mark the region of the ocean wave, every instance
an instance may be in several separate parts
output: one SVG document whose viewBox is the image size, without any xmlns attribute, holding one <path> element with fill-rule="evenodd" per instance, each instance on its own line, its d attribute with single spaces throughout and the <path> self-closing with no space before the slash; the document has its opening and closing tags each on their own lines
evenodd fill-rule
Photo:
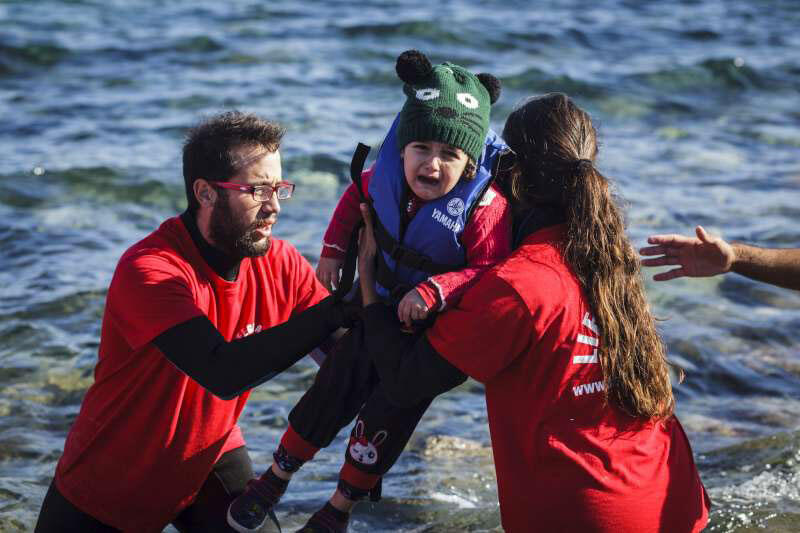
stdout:
<svg viewBox="0 0 800 533">
<path fill-rule="evenodd" d="M 778 532 L 783 531 L 795 531 L 797 522 L 800 518 L 799 494 L 800 474 L 798 467 L 800 463 L 800 432 L 789 432 L 751 440 L 701 455 L 698 459 L 706 486 L 717 505 L 712 511 L 712 524 L 708 531 L 736 531 L 740 528 L 755 528 Z"/>
<path fill-rule="evenodd" d="M 51 67 L 59 63 L 70 55 L 70 50 L 51 42 L 37 42 L 19 45 L 14 45 L 0 42 L 0 74 L 6 73 L 7 74 L 21 72 L 31 67 Z"/>
<path fill-rule="evenodd" d="M 502 77 L 503 87 L 509 89 L 522 89 L 530 93 L 564 92 L 572 97 L 595 98 L 602 98 L 610 94 L 607 88 L 600 84 L 574 78 L 565 74 L 553 75 L 537 67 L 532 67 L 519 74 Z"/>
<path fill-rule="evenodd" d="M 75 60 L 85 64 L 105 65 L 120 62 L 147 62 L 156 63 L 162 60 L 168 60 L 172 62 L 190 62 L 201 56 L 208 61 L 213 62 L 222 56 L 216 53 L 227 49 L 226 43 L 206 35 L 194 35 L 178 39 L 157 41 L 151 44 L 133 43 L 122 43 L 94 48 L 83 49 L 79 51 L 74 51 Z"/>
<path fill-rule="evenodd" d="M 662 69 L 633 75 L 631 79 L 641 82 L 659 91 L 672 90 L 718 89 L 741 90 L 758 87 L 766 88 L 767 83 L 757 69 L 744 63 L 743 59 L 736 57 L 711 58 L 688 66 L 677 65 L 671 68 Z"/>
<path fill-rule="evenodd" d="M 11 318 L 19 320 L 41 320 L 52 321 L 56 319 L 62 319 L 72 320 L 75 314 L 83 314 L 83 320 L 98 318 L 98 310 L 102 308 L 104 301 L 106 290 L 84 290 L 82 291 L 71 292 L 49 299 L 43 299 L 39 302 L 33 303 L 22 309 L 3 316 L 2 320 L 6 320 Z M 8 340 L 4 334 L 3 339 Z"/>
<path fill-rule="evenodd" d="M 167 206 L 172 204 L 184 194 L 183 183 L 175 183 L 167 184 L 158 180 L 140 177 L 136 171 L 132 169 L 121 170 L 103 166 L 98 167 L 74 168 L 47 172 L 48 180 L 62 186 L 66 197 L 62 197 L 62 202 L 68 202 L 82 199 L 90 202 L 109 202 L 116 203 L 131 202 L 142 205 L 155 206 Z"/>
<path fill-rule="evenodd" d="M 690 39 L 695 41 L 704 42 L 717 40 L 722 37 L 720 33 L 709 29 L 698 29 L 694 30 L 686 30 L 678 32 L 678 35 L 681 37 Z"/>
<path fill-rule="evenodd" d="M 473 42 L 473 37 L 470 31 L 448 31 L 439 20 L 415 20 L 392 23 L 385 23 L 351 24 L 340 26 L 340 31 L 348 37 L 373 36 L 385 37 L 390 36 L 401 36 L 405 39 L 418 38 L 429 39 L 439 44 L 469 44 Z"/>
</svg>

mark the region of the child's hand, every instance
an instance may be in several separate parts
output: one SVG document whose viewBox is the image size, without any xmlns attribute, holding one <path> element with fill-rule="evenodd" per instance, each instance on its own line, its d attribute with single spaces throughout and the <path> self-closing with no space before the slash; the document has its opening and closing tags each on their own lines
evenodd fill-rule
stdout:
<svg viewBox="0 0 800 533">
<path fill-rule="evenodd" d="M 416 289 L 412 289 L 405 294 L 398 305 L 398 317 L 400 321 L 404 323 L 410 329 L 414 320 L 424 320 L 430 312 L 428 307 Z"/>
<path fill-rule="evenodd" d="M 343 262 L 343 260 L 332 258 L 320 257 L 316 271 L 316 275 L 322 284 L 332 293 L 339 284 Z"/>
</svg>

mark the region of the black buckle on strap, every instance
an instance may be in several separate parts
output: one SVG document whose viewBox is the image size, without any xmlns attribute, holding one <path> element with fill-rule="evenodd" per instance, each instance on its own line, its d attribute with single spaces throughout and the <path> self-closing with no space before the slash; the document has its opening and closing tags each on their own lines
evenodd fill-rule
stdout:
<svg viewBox="0 0 800 533">
<path fill-rule="evenodd" d="M 390 255 L 398 264 L 418 270 L 430 273 L 430 272 L 434 267 L 431 260 L 424 255 L 401 245 L 397 245 Z"/>
</svg>

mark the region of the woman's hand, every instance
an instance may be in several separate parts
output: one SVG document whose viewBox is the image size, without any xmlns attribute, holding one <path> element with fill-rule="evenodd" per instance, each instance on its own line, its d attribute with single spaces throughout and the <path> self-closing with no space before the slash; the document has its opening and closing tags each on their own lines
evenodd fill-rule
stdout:
<svg viewBox="0 0 800 533">
<path fill-rule="evenodd" d="M 320 282 L 332 293 L 339 285 L 343 260 L 332 258 L 320 257 L 316 271 L 316 275 Z"/>
<path fill-rule="evenodd" d="M 361 202 L 360 208 L 365 225 L 361 232 L 359 239 L 358 270 L 362 296 L 362 302 L 364 307 L 379 301 L 379 297 L 375 288 L 375 259 L 377 252 L 377 245 L 375 240 L 371 213 L 367 204 Z"/>
<path fill-rule="evenodd" d="M 424 320 L 430 312 L 428 307 L 419 293 L 416 289 L 412 289 L 405 294 L 398 305 L 398 317 L 400 321 L 404 323 L 407 328 L 412 328 L 412 322 L 416 320 Z"/>
</svg>

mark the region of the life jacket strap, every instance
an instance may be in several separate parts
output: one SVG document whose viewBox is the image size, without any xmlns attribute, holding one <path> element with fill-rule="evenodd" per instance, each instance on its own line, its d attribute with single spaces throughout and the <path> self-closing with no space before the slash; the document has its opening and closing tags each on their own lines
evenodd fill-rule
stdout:
<svg viewBox="0 0 800 533">
<path fill-rule="evenodd" d="M 350 170 L 352 182 L 356 185 L 361 201 L 366 203 L 367 199 L 363 191 L 361 176 L 366 159 L 371 149 L 369 146 L 359 142 L 354 152 L 351 162 Z"/>
<path fill-rule="evenodd" d="M 364 225 L 363 220 L 359 220 L 352 232 L 350 237 L 344 262 L 342 268 L 341 276 L 339 284 L 333 293 L 334 297 L 338 300 L 344 299 L 347 294 L 351 291 L 354 282 L 357 265 L 358 249 L 359 231 Z"/>
<path fill-rule="evenodd" d="M 412 249 L 398 242 L 389 232 L 382 223 L 370 201 L 364 193 L 361 178 L 364 165 L 370 150 L 369 146 L 359 142 L 351 159 L 350 172 L 352 182 L 356 185 L 361 201 L 368 204 L 371 210 L 375 237 L 380 252 L 384 252 L 394 260 L 397 264 L 433 275 L 440 274 L 463 268 L 464 265 L 445 264 L 434 262 L 431 258 Z M 364 222 L 360 221 L 356 226 L 351 234 L 346 253 L 340 283 L 334 294 L 337 298 L 343 298 L 352 288 L 356 270 L 356 262 L 358 254 L 358 234 Z M 395 273 L 387 264 L 383 253 L 377 253 L 376 281 L 382 286 L 391 291 L 400 286 Z"/>
<path fill-rule="evenodd" d="M 338 299 L 344 298 L 351 290 L 354 282 L 357 265 L 359 231 L 363 226 L 363 222 L 361 219 L 356 225 L 351 233 L 346 252 L 339 285 L 334 292 L 334 296 Z M 361 202 L 370 203 L 364 194 L 361 179 L 361 174 L 367 157 L 370 151 L 370 147 L 360 142 L 355 150 L 352 158 L 350 167 L 351 179 L 356 186 Z"/>
<path fill-rule="evenodd" d="M 426 255 L 418 252 L 400 243 L 394 238 L 380 221 L 373 209 L 373 222 L 375 233 L 376 242 L 380 250 L 384 252 L 396 262 L 401 265 L 433 275 L 441 274 L 447 272 L 458 269 L 461 265 L 446 264 L 436 263 Z"/>
</svg>

